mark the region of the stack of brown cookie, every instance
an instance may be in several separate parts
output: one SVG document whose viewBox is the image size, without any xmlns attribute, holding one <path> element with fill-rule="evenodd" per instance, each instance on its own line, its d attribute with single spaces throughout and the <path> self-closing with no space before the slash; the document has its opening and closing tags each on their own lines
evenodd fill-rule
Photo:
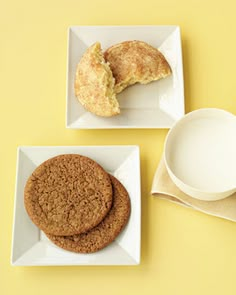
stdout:
<svg viewBox="0 0 236 295">
<path fill-rule="evenodd" d="M 26 211 L 34 224 L 44 231 L 48 238 L 58 246 L 67 250 L 80 253 L 89 253 L 97 251 L 103 248 L 112 242 L 122 230 L 127 223 L 130 213 L 130 201 L 128 193 L 122 184 L 114 177 L 110 175 L 97 163 L 91 159 L 77 154 L 65 154 L 49 159 L 36 168 L 26 183 L 24 198 Z"/>
</svg>

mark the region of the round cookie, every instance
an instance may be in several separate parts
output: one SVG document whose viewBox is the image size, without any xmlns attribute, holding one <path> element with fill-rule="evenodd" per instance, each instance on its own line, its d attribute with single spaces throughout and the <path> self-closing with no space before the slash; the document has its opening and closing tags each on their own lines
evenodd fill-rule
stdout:
<svg viewBox="0 0 236 295">
<path fill-rule="evenodd" d="M 90 253 L 95 252 L 105 247 L 113 241 L 119 234 L 127 223 L 130 215 L 130 201 L 128 193 L 122 184 L 114 177 L 110 175 L 111 179 L 113 188 L 113 204 L 110 211 L 101 223 L 86 233 L 83 233 L 79 235 L 66 236 L 62 237 L 62 236 L 47 235 L 50 240 L 58 246 L 66 250 L 81 253 Z"/>
<path fill-rule="evenodd" d="M 85 232 L 94 227 L 101 222 L 110 210 L 112 203 L 112 198 L 113 192 L 110 177 L 101 166 L 89 158 L 76 154 L 66 154 L 54 157 L 46 161 L 36 168 L 28 180 L 25 187 L 24 197 L 25 207 L 28 214 L 31 219 L 40 229 L 49 234 L 66 236 Z"/>
</svg>

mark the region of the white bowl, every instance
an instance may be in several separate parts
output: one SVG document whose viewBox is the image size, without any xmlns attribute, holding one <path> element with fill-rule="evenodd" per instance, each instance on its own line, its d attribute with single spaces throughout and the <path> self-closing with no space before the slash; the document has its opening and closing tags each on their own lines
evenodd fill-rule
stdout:
<svg viewBox="0 0 236 295">
<path fill-rule="evenodd" d="M 180 28 L 177 26 L 71 26 L 68 32 L 68 57 L 67 80 L 66 115 L 66 127 L 73 129 L 102 129 L 125 128 L 169 128 L 179 119 L 184 115 L 184 96 L 183 77 L 182 54 Z M 164 79 L 144 85 L 137 84 L 127 88 L 117 96 L 121 110 L 121 114 L 117 116 L 107 118 L 99 117 L 85 110 L 75 97 L 74 90 L 74 82 L 76 67 L 83 54 L 87 48 L 97 41 L 100 41 L 104 51 L 112 45 L 127 40 L 139 40 L 144 41 L 157 48 L 162 52 L 168 61 L 172 69 L 172 75 Z"/>
<path fill-rule="evenodd" d="M 135 265 L 140 263 L 140 238 L 141 218 L 140 213 L 141 207 L 140 184 L 140 167 L 139 146 L 56 146 L 46 147 L 18 147 L 16 188 L 15 199 L 15 207 L 13 227 L 12 252 L 11 262 L 13 266 L 48 265 Z M 127 190 L 130 196 L 131 204 L 131 214 L 127 225 L 120 235 L 107 247 L 95 253 L 87 254 L 79 254 L 67 251 L 60 248 L 53 244 L 32 222 L 25 211 L 24 204 L 24 187 L 28 178 L 36 167 L 46 160 L 54 156 L 67 153 L 77 153 L 91 158 L 96 161 L 101 165 L 110 173 L 120 180 Z"/>
<path fill-rule="evenodd" d="M 174 183 L 185 193 L 195 198 L 208 201 L 221 199 L 230 195 L 236 191 L 236 117 L 232 114 L 220 109 L 210 109 L 200 109 L 187 114 L 175 124 L 169 132 L 166 138 L 164 151 L 164 158 L 166 167 L 169 174 Z"/>
</svg>

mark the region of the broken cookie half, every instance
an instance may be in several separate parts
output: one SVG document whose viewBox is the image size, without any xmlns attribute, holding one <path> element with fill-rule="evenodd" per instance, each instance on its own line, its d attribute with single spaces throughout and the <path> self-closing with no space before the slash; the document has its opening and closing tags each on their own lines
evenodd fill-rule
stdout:
<svg viewBox="0 0 236 295">
<path fill-rule="evenodd" d="M 135 41 L 126 41 L 112 46 L 105 51 L 104 55 L 105 59 L 109 64 L 116 82 L 115 85 L 115 92 L 119 93 L 127 87 L 136 83 L 146 84 L 166 77 L 171 74 L 171 69 L 167 61 L 161 52 L 157 49 L 146 43 L 146 42 L 134 40 Z"/>
<path fill-rule="evenodd" d="M 77 67 L 75 81 L 75 94 L 81 104 L 89 111 L 99 116 L 108 117 L 116 115 L 120 113 L 119 103 L 116 98 L 116 94 L 114 90 L 115 80 L 109 65 L 105 60 L 102 52 L 100 43 L 96 41 L 96 43 L 89 47 L 84 54 L 81 59 Z"/>
</svg>

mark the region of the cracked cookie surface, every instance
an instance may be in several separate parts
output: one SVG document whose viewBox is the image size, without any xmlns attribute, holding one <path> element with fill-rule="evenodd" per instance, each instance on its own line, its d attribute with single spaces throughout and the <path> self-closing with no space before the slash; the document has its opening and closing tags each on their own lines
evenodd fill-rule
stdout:
<svg viewBox="0 0 236 295">
<path fill-rule="evenodd" d="M 32 221 L 42 230 L 46 233 L 56 235 L 61 235 L 65 236 L 77 234 L 88 231 L 102 221 L 111 208 L 112 202 L 112 187 L 109 175 L 105 171 L 101 166 L 91 159 L 77 154 L 66 154 L 57 156 L 46 161 L 36 168 L 28 180 L 25 187 L 24 196 L 25 207 L 28 214 Z"/>
<path fill-rule="evenodd" d="M 115 92 L 119 93 L 127 87 L 136 83 L 146 84 L 166 77 L 172 73 L 170 66 L 165 58 L 161 52 L 157 49 L 143 41 L 134 40 L 132 41 L 125 41 L 118 44 L 113 45 L 106 50 L 104 54 L 105 59 L 109 64 L 115 79 Z"/>
<path fill-rule="evenodd" d="M 115 79 L 113 77 L 109 64 L 105 62 L 102 51 L 100 42 L 96 42 L 86 50 L 82 57 L 77 66 L 74 86 L 75 94 L 79 101 L 85 109 L 98 116 L 107 117 L 118 115 L 120 112 L 119 104 L 116 98 L 114 90 Z"/>
<path fill-rule="evenodd" d="M 105 247 L 113 241 L 119 234 L 123 229 L 127 223 L 130 215 L 130 211 L 131 207 L 128 193 L 122 184 L 114 177 L 110 175 L 111 179 L 113 188 L 113 204 L 110 211 L 101 223 L 94 228 L 87 232 L 78 235 L 66 236 L 61 236 L 47 235 L 50 240 L 58 246 L 66 250 L 81 253 L 91 253 L 100 250 Z"/>
</svg>

